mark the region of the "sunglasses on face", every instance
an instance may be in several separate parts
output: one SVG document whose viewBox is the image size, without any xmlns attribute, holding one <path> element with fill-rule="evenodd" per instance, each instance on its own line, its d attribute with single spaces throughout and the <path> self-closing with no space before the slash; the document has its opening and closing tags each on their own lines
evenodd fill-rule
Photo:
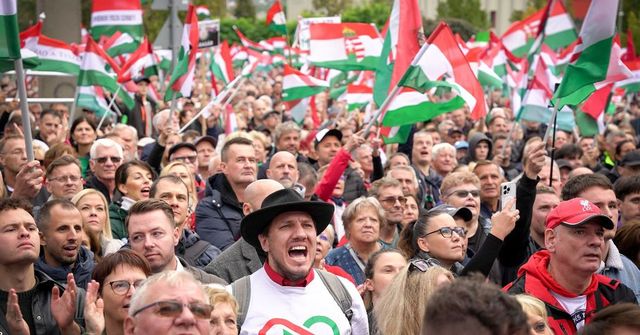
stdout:
<svg viewBox="0 0 640 335">
<path fill-rule="evenodd" d="M 175 157 L 172 158 L 172 161 L 177 161 L 195 163 L 196 159 L 197 159 L 197 155 L 195 155 L 193 156 Z"/>
<path fill-rule="evenodd" d="M 95 159 L 96 162 L 100 164 L 104 164 L 109 160 L 114 163 L 117 164 L 121 162 L 122 158 L 115 156 L 108 156 L 104 157 L 100 157 Z"/>
<path fill-rule="evenodd" d="M 384 198 L 379 200 L 380 202 L 386 204 L 387 206 L 391 206 L 395 205 L 396 201 L 397 201 L 402 205 L 404 206 L 407 202 L 407 198 L 403 196 L 399 196 L 401 197 L 392 197 Z"/>
<path fill-rule="evenodd" d="M 470 193 L 472 196 L 472 197 L 476 198 L 480 196 L 480 191 L 478 190 L 457 190 L 459 191 L 454 191 L 449 194 L 450 195 L 454 195 L 461 198 L 466 198 Z"/>
<path fill-rule="evenodd" d="M 193 302 L 185 304 L 180 302 L 167 300 L 168 301 L 158 301 L 142 307 L 133 313 L 132 317 L 148 309 L 153 309 L 153 313 L 159 316 L 173 318 L 178 317 L 183 311 L 184 307 L 187 307 L 196 319 L 209 320 L 214 307 L 205 303 L 197 302 Z"/>
</svg>

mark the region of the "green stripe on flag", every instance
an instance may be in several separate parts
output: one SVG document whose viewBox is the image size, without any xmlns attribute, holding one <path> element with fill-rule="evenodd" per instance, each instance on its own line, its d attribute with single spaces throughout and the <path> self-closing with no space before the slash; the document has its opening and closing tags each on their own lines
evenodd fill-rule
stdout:
<svg viewBox="0 0 640 335">
<path fill-rule="evenodd" d="M 465 102 L 460 96 L 457 96 L 446 102 L 438 102 L 438 103 L 427 101 L 421 103 L 417 105 L 409 105 L 397 109 L 387 111 L 387 112 L 383 120 L 383 126 L 395 126 L 410 125 L 419 122 L 427 121 L 453 110 L 458 109 L 463 107 Z"/>
<path fill-rule="evenodd" d="M 16 13 L 13 15 L 0 15 L 0 59 L 16 59 L 20 58 L 20 46 L 18 22 Z M 16 0 L 7 0 L 11 2 Z M 5 6 L 11 6 L 10 4 Z"/>
<path fill-rule="evenodd" d="M 320 86 L 318 87 L 306 86 L 302 86 L 300 87 L 290 88 L 283 91 L 282 96 L 282 101 L 288 101 L 300 99 L 308 97 L 322 92 L 328 88 Z"/>
<path fill-rule="evenodd" d="M 595 136 L 599 134 L 599 128 L 596 120 L 587 114 L 581 111 L 576 111 L 575 120 L 576 118 L 576 124 L 582 137 L 590 137 Z"/>
</svg>

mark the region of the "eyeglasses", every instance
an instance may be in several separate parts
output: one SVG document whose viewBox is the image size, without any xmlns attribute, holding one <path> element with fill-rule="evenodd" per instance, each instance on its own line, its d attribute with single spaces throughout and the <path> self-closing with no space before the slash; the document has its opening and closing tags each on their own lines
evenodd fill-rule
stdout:
<svg viewBox="0 0 640 335">
<path fill-rule="evenodd" d="M 171 161 L 181 161 L 186 163 L 187 161 L 191 163 L 195 163 L 197 158 L 197 155 L 193 155 L 193 156 L 174 157 L 172 157 Z"/>
<path fill-rule="evenodd" d="M 428 233 L 424 235 L 424 237 L 438 232 L 445 238 L 451 238 L 454 232 L 459 236 L 464 238 L 465 237 L 466 237 L 467 230 L 461 227 L 443 227 L 441 228 L 436 230 Z"/>
<path fill-rule="evenodd" d="M 407 202 L 407 201 L 406 197 L 402 196 L 398 196 L 400 197 L 391 197 L 380 199 L 378 200 L 382 203 L 386 204 L 387 206 L 391 206 L 395 205 L 396 201 L 397 201 L 402 205 L 404 206 Z"/>
<path fill-rule="evenodd" d="M 214 307 L 208 304 L 197 302 L 193 302 L 186 304 L 175 301 L 158 301 L 142 307 L 133 313 L 133 317 L 147 309 L 154 308 L 153 313 L 159 316 L 174 318 L 179 316 L 183 312 L 183 308 L 186 307 L 189 309 L 196 319 L 209 320 Z"/>
<path fill-rule="evenodd" d="M 107 156 L 105 157 L 100 157 L 95 159 L 96 162 L 100 164 L 104 164 L 108 161 L 106 160 L 112 160 L 110 161 L 116 164 L 120 163 L 122 159 L 121 157 L 113 156 Z"/>
<path fill-rule="evenodd" d="M 75 176 L 69 175 L 71 176 L 64 176 L 53 178 L 48 178 L 49 181 L 56 181 L 62 183 L 69 181 L 73 183 L 75 183 L 82 179 L 81 178 L 80 176 Z"/>
<path fill-rule="evenodd" d="M 132 285 L 135 289 L 139 288 L 144 280 L 138 280 L 132 283 L 126 280 L 116 280 L 118 281 L 113 281 L 109 282 L 109 284 L 112 288 L 113 292 L 119 295 L 124 295 L 128 293 Z"/>
<path fill-rule="evenodd" d="M 480 196 L 480 191 L 478 190 L 457 190 L 459 191 L 454 191 L 448 194 L 450 195 L 454 195 L 461 198 L 466 198 L 470 193 L 472 196 L 472 197 L 476 198 Z"/>
</svg>

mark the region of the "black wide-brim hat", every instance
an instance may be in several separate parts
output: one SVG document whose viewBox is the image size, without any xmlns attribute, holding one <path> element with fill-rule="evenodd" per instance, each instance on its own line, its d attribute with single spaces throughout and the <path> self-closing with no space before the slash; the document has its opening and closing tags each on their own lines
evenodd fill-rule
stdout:
<svg viewBox="0 0 640 335">
<path fill-rule="evenodd" d="M 334 206 L 328 203 L 317 201 L 305 201 L 295 189 L 287 188 L 275 192 L 266 197 L 263 202 L 261 208 L 249 214 L 242 219 L 240 227 L 242 238 L 258 250 L 262 249 L 258 236 L 264 232 L 272 222 L 274 218 L 281 214 L 288 212 L 303 212 L 309 214 L 314 222 L 317 235 L 324 231 L 333 218 L 334 210 Z"/>
</svg>

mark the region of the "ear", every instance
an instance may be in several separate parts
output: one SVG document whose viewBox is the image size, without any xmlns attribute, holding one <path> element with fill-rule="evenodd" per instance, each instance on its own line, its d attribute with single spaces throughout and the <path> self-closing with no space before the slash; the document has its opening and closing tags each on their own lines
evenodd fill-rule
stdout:
<svg viewBox="0 0 640 335">
<path fill-rule="evenodd" d="M 424 237 L 419 237 L 417 240 L 417 244 L 419 249 L 425 252 L 429 252 L 429 244 Z"/>
<path fill-rule="evenodd" d="M 226 173 L 226 163 L 222 161 L 220 161 L 218 168 L 222 173 Z"/>
<path fill-rule="evenodd" d="M 553 253 L 555 251 L 555 247 L 558 241 L 558 236 L 557 232 L 553 229 L 546 229 L 544 234 L 545 242 L 545 248 L 551 252 Z"/>
<path fill-rule="evenodd" d="M 92 172 L 94 172 L 95 163 L 91 158 L 89 161 L 89 167 Z M 2 161 L 0 158 L 0 162 Z"/>
<path fill-rule="evenodd" d="M 251 206 L 248 202 L 244 202 L 242 207 L 243 213 L 245 216 L 252 212 L 252 210 Z"/>
<path fill-rule="evenodd" d="M 264 252 L 268 253 L 269 251 L 269 242 L 266 234 L 259 234 L 258 237 L 260 244 Z"/>
<path fill-rule="evenodd" d="M 47 180 L 46 179 L 45 184 L 46 190 L 51 194 L 53 194 L 52 189 L 51 183 Z"/>
<path fill-rule="evenodd" d="M 373 283 L 372 279 L 366 279 L 364 283 L 363 283 L 365 292 L 366 291 L 370 291 L 373 292 L 374 290 Z"/>
<path fill-rule="evenodd" d="M 173 229 L 174 244 L 174 247 L 178 245 L 182 232 L 181 226 L 179 226 Z"/>
<path fill-rule="evenodd" d="M 271 177 L 271 170 L 269 169 L 266 170 L 266 175 L 268 179 L 271 179 L 272 175 Z"/>
<path fill-rule="evenodd" d="M 40 245 L 42 246 L 46 246 L 47 244 L 46 242 L 46 238 L 42 230 L 39 230 L 38 235 L 39 233 L 40 241 Z"/>
<path fill-rule="evenodd" d="M 128 316 L 125 320 L 123 326 L 125 335 L 130 335 L 134 334 L 135 328 L 135 324 L 133 320 L 133 318 Z"/>
</svg>

